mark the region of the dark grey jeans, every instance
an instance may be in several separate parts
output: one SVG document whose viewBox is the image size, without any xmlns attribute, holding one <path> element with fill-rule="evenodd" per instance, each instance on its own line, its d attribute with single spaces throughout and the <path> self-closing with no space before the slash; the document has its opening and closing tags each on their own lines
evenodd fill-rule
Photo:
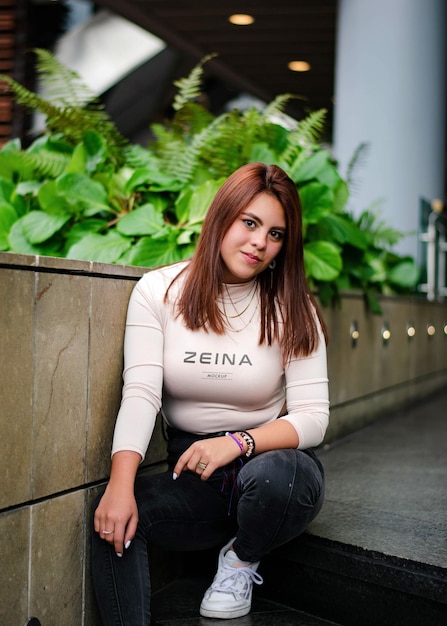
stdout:
<svg viewBox="0 0 447 626">
<path fill-rule="evenodd" d="M 139 522 L 136 535 L 130 547 L 121 558 L 117 557 L 112 548 L 93 531 L 92 544 L 92 574 L 97 601 L 104 626 L 150 626 L 150 579 L 147 547 L 149 543 L 169 550 L 194 551 L 223 546 L 231 537 L 235 537 L 234 548 L 241 560 L 258 561 L 271 550 L 300 535 L 321 509 L 324 489 L 323 469 L 314 452 L 285 449 L 262 453 L 245 462 L 237 460 L 232 466 L 217 470 L 208 481 L 201 481 L 198 475 L 186 471 L 174 482 L 172 478 L 172 469 L 178 457 L 198 436 L 172 430 L 168 446 L 170 470 L 166 473 L 136 477 L 135 490 L 139 513 Z"/>
</svg>

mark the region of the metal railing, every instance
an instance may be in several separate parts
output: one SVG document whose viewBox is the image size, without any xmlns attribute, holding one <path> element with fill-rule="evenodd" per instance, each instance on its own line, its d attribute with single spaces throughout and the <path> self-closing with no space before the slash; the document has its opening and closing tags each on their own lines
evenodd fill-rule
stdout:
<svg viewBox="0 0 447 626">
<path fill-rule="evenodd" d="M 439 200 L 433 200 L 430 205 L 430 211 L 426 214 L 424 222 L 425 230 L 419 234 L 419 240 L 424 244 L 423 248 L 424 252 L 420 264 L 425 270 L 426 282 L 419 285 L 419 291 L 423 292 L 427 294 L 427 299 L 431 301 L 440 299 L 447 296 L 446 273 L 447 235 L 447 216 L 444 210 L 443 202 Z"/>
</svg>

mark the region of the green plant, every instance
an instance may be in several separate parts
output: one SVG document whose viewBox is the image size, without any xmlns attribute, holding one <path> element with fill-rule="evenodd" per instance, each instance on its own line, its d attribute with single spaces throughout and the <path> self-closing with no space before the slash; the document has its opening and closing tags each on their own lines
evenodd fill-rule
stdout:
<svg viewBox="0 0 447 626">
<path fill-rule="evenodd" d="M 369 211 L 356 220 L 346 209 L 349 191 L 329 153 L 318 144 L 318 137 L 324 125 L 325 110 L 313 112 L 290 131 L 271 120 L 282 112 L 292 95 L 280 95 L 263 110 L 233 111 L 215 117 L 196 101 L 200 91 L 204 59 L 187 78 L 175 83 L 179 90 L 174 101 L 175 114 L 170 122 L 151 126 L 155 138 L 148 148 L 127 143 L 100 106 L 79 83 L 79 77 L 59 64 L 48 52 L 37 50 L 37 69 L 53 88 L 46 98 L 33 94 L 8 77 L 0 76 L 14 92 L 19 103 L 46 114 L 46 133 L 25 150 L 16 139 L 10 142 L 0 151 L 0 250 L 153 267 L 187 258 L 192 254 L 209 204 L 225 178 L 240 165 L 255 160 L 282 166 L 297 185 L 303 208 L 306 273 L 311 286 L 325 304 L 337 297 L 341 289 L 362 289 L 372 310 L 380 311 L 376 294 L 411 290 L 417 282 L 417 269 L 412 259 L 400 257 L 388 250 L 399 234 L 390 230 Z"/>
</svg>

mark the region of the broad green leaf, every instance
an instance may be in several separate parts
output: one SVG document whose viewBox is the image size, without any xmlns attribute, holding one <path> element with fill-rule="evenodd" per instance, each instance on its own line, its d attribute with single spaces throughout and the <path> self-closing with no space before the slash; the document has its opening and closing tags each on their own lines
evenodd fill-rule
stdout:
<svg viewBox="0 0 447 626">
<path fill-rule="evenodd" d="M 180 194 L 175 205 L 175 211 L 180 223 L 184 223 L 190 226 L 196 223 L 202 222 L 217 192 L 225 180 L 222 178 L 218 180 L 208 180 L 204 183 L 195 189 L 189 188 Z"/>
<path fill-rule="evenodd" d="M 1 153 L 17 153 L 21 151 L 22 147 L 21 141 L 19 138 L 15 138 L 8 141 L 1 147 L 0 152 Z"/>
<path fill-rule="evenodd" d="M 60 256 L 60 242 L 46 242 L 40 245 L 33 245 L 27 238 L 23 230 L 23 225 L 22 220 L 25 218 L 21 218 L 12 225 L 8 238 L 11 251 L 21 254 L 27 254 L 47 256 Z"/>
<path fill-rule="evenodd" d="M 9 245 L 8 236 L 11 228 L 14 223 L 18 218 L 17 214 L 13 207 L 9 204 L 4 202 L 0 202 L 0 250 L 9 250 Z"/>
<path fill-rule="evenodd" d="M 373 281 L 373 279 L 376 275 L 379 280 L 379 276 L 376 272 L 376 268 L 373 267 L 370 262 L 362 262 L 358 264 L 351 264 L 349 271 L 350 276 L 357 280 L 358 284 L 362 287 Z M 374 282 L 380 282 L 378 280 Z"/>
<path fill-rule="evenodd" d="M 158 213 L 163 214 L 165 210 L 167 210 L 169 206 L 173 202 L 170 202 L 165 194 L 152 193 L 150 192 L 145 194 L 146 204 L 151 204 Z"/>
<path fill-rule="evenodd" d="M 156 232 L 151 235 L 152 239 L 164 239 L 167 237 L 171 237 L 173 232 L 179 231 L 177 226 L 173 226 L 169 224 L 165 224 L 163 227 Z"/>
<path fill-rule="evenodd" d="M 41 185 L 38 191 L 37 196 L 39 204 L 43 211 L 52 214 L 64 214 L 69 213 L 73 214 L 80 213 L 80 211 L 76 211 L 77 207 L 69 202 L 63 193 L 60 193 L 56 181 L 50 180 Z"/>
<path fill-rule="evenodd" d="M 107 157 L 107 146 L 102 136 L 98 133 L 92 130 L 87 130 L 83 137 L 83 144 L 87 158 L 86 165 L 87 172 L 92 173 L 96 171 L 97 167 L 105 161 Z"/>
<path fill-rule="evenodd" d="M 39 244 L 49 240 L 54 234 L 60 230 L 71 217 L 70 214 L 61 215 L 49 214 L 43 211 L 32 211 L 21 218 L 23 232 L 28 240 L 32 244 Z"/>
<path fill-rule="evenodd" d="M 373 272 L 371 276 L 371 281 L 374 282 L 380 282 L 380 283 L 385 281 L 387 277 L 387 272 L 385 264 L 382 259 L 378 257 L 374 257 L 368 261 L 368 265 L 372 268 Z"/>
<path fill-rule="evenodd" d="M 14 184 L 4 179 L 0 179 L 0 201 L 3 201 L 9 203 L 11 199 L 11 197 L 14 191 Z"/>
<path fill-rule="evenodd" d="M 11 203 L 17 214 L 20 217 L 25 214 L 29 211 L 32 204 L 30 197 L 26 197 L 18 194 L 12 196 Z"/>
<path fill-rule="evenodd" d="M 63 139 L 62 135 L 46 135 L 46 148 L 51 151 L 55 151 L 61 153 L 69 155 L 73 153 L 73 148 L 72 144 L 67 141 Z"/>
<path fill-rule="evenodd" d="M 150 235 L 158 231 L 163 228 L 164 224 L 163 216 L 150 204 L 146 204 L 134 210 L 123 217 L 118 222 L 116 228 L 119 232 L 127 236 L 139 236 Z"/>
<path fill-rule="evenodd" d="M 278 154 L 274 151 L 272 147 L 265 143 L 255 143 L 251 148 L 249 155 L 249 162 L 260 162 L 264 163 L 269 164 L 277 163 L 278 158 Z"/>
<path fill-rule="evenodd" d="M 336 300 L 337 292 L 337 284 L 328 282 L 318 282 L 318 289 L 317 294 L 319 300 L 324 307 L 328 306 Z"/>
<path fill-rule="evenodd" d="M 193 187 L 197 187 L 199 186 L 208 180 L 213 179 L 212 175 L 209 168 L 198 165 L 195 167 L 192 179 L 190 181 L 187 186 Z"/>
<path fill-rule="evenodd" d="M 27 149 L 27 152 L 31 153 L 38 152 L 43 149 L 46 149 L 48 142 L 49 138 L 46 134 L 42 134 L 32 141 L 32 142 Z"/>
<path fill-rule="evenodd" d="M 33 169 L 26 164 L 19 154 L 15 153 L 6 153 L 0 152 L 0 177 L 4 180 L 11 181 L 12 183 L 18 172 L 22 178 L 30 176 Z"/>
<path fill-rule="evenodd" d="M 67 258 L 92 261 L 106 263 L 116 263 L 119 259 L 131 246 L 131 241 L 112 231 L 110 231 L 104 235 L 96 234 L 89 234 L 69 248 Z"/>
<path fill-rule="evenodd" d="M 75 224 L 70 228 L 66 234 L 66 243 L 65 247 L 68 251 L 69 248 L 89 234 L 92 234 L 107 230 L 108 224 L 106 220 L 91 218 Z"/>
<path fill-rule="evenodd" d="M 347 243 L 357 248 L 364 250 L 368 247 L 368 241 L 366 236 L 363 232 L 359 230 L 355 223 L 346 217 L 334 214 L 330 214 L 323 217 L 318 226 L 325 229 L 332 239 L 339 243 Z"/>
<path fill-rule="evenodd" d="M 299 188 L 299 196 L 301 201 L 303 216 L 303 222 L 308 224 L 313 223 L 318 223 L 321 219 L 324 216 L 331 212 L 333 206 L 334 198 L 332 191 L 327 186 L 317 182 L 310 182 Z"/>
<path fill-rule="evenodd" d="M 190 203 L 192 194 L 192 188 L 188 187 L 180 192 L 176 200 L 175 205 L 175 213 L 180 224 L 186 224 L 188 220 L 189 216 Z"/>
<path fill-rule="evenodd" d="M 322 281 L 331 281 L 337 278 L 342 268 L 342 259 L 338 247 L 330 242 L 322 241 L 306 243 L 304 249 L 304 258 L 306 275 Z"/>
<path fill-rule="evenodd" d="M 173 263 L 182 259 L 181 249 L 177 246 L 175 241 L 161 240 L 155 240 L 149 237 L 144 237 L 136 244 L 126 256 L 126 262 L 134 266 L 138 266 L 154 268 L 167 264 Z"/>
<path fill-rule="evenodd" d="M 420 277 L 420 269 L 412 259 L 406 259 L 393 267 L 388 273 L 388 279 L 391 284 L 397 287 L 407 289 L 412 289 L 418 284 Z"/>
<path fill-rule="evenodd" d="M 178 245 L 185 245 L 190 244 L 196 233 L 193 230 L 189 229 L 184 229 L 186 230 L 181 230 L 181 231 L 176 241 Z"/>
<path fill-rule="evenodd" d="M 71 159 L 66 168 L 66 173 L 74 173 L 85 174 L 86 170 L 87 156 L 83 144 L 78 144 L 75 148 L 71 157 Z"/>
<path fill-rule="evenodd" d="M 29 181 L 20 182 L 17 186 L 15 192 L 18 195 L 26 195 L 30 194 L 35 195 L 39 190 L 42 185 L 41 181 L 31 180 Z"/>
<path fill-rule="evenodd" d="M 183 185 L 180 181 L 159 171 L 146 168 L 138 168 L 128 180 L 125 189 L 128 194 L 141 187 L 145 187 L 153 191 L 179 191 Z"/>
<path fill-rule="evenodd" d="M 105 189 L 102 185 L 85 175 L 78 173 L 68 173 L 60 177 L 57 181 L 57 189 L 58 193 L 62 193 L 67 200 L 72 204 L 81 203 L 86 207 L 85 216 L 91 216 L 101 211 L 111 212 L 111 208 L 108 204 L 107 193 Z"/>
<path fill-rule="evenodd" d="M 320 177 L 325 170 L 329 167 L 332 168 L 332 166 L 329 162 L 329 157 L 328 153 L 322 150 L 320 150 L 312 154 L 304 161 L 298 160 L 295 168 L 293 165 L 290 169 L 290 176 L 295 183 L 300 184 L 314 180 L 320 181 Z"/>
<path fill-rule="evenodd" d="M 130 194 L 140 187 L 145 187 L 148 185 L 150 178 L 150 170 L 144 167 L 140 167 L 133 172 L 133 173 L 126 181 L 124 189 L 126 194 Z"/>
<path fill-rule="evenodd" d="M 344 210 L 348 201 L 350 195 L 348 186 L 346 182 L 340 178 L 338 183 L 333 190 L 334 194 L 334 201 L 333 208 L 335 212 L 340 213 Z"/>
</svg>

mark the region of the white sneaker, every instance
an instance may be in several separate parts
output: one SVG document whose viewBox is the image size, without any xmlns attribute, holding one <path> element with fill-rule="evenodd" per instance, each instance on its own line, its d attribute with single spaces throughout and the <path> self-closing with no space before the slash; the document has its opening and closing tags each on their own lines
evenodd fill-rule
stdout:
<svg viewBox="0 0 447 626">
<path fill-rule="evenodd" d="M 263 579 L 256 571 L 260 562 L 253 563 L 241 561 L 233 550 L 229 549 L 235 539 L 233 539 L 219 552 L 218 569 L 212 584 L 205 593 L 200 606 L 200 615 L 212 618 L 230 619 L 244 616 L 250 612 L 251 606 L 253 583 L 262 585 Z"/>
</svg>

